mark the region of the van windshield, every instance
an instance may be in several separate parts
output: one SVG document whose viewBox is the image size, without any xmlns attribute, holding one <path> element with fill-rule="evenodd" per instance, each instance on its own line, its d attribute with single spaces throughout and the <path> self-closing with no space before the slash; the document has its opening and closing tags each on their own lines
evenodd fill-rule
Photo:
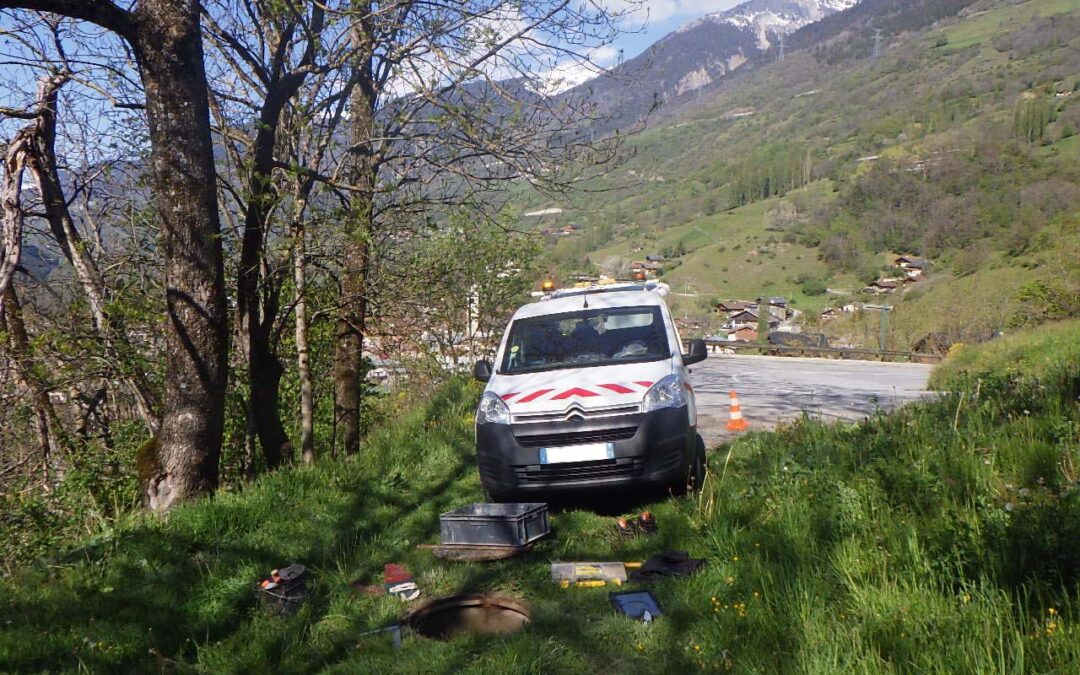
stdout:
<svg viewBox="0 0 1080 675">
<path fill-rule="evenodd" d="M 511 328 L 500 371 L 507 374 L 573 367 L 582 367 L 651 361 L 670 358 L 671 353 L 659 305 L 597 309 L 527 318 L 515 321 Z"/>
</svg>

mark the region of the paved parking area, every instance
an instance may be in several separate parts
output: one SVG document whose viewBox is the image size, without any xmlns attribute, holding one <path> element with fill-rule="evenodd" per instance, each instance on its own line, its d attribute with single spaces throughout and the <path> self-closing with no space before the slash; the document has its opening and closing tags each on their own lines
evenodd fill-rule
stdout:
<svg viewBox="0 0 1080 675">
<path fill-rule="evenodd" d="M 708 359 L 691 367 L 691 380 L 695 389 L 699 418 L 698 427 L 709 448 L 733 434 L 724 428 L 728 420 L 730 391 L 737 391 L 743 414 L 753 430 L 771 429 L 782 421 L 798 417 L 805 412 L 821 419 L 858 420 L 881 408 L 892 408 L 933 394 L 925 389 L 933 365 L 828 359 L 710 354 Z"/>
</svg>

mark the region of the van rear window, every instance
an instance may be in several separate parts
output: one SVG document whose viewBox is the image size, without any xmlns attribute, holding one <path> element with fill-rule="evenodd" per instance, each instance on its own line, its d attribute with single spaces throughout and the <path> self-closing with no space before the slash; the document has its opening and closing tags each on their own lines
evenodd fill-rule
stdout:
<svg viewBox="0 0 1080 675">
<path fill-rule="evenodd" d="M 671 352 L 660 308 L 656 306 L 643 306 L 584 310 L 577 312 L 526 318 L 515 321 L 511 328 L 500 371 L 507 374 L 573 367 L 582 367 L 652 361 L 670 358 Z"/>
</svg>

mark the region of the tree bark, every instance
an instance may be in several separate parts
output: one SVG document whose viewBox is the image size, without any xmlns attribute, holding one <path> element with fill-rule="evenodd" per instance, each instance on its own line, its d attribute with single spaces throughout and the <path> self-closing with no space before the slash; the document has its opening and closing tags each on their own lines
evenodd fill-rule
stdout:
<svg viewBox="0 0 1080 675">
<path fill-rule="evenodd" d="M 287 436 L 280 414 L 280 381 L 285 369 L 276 353 L 271 337 L 277 317 L 279 282 L 264 278 L 266 228 L 270 209 L 276 197 L 271 187 L 275 147 L 282 109 L 303 82 L 303 76 L 287 76 L 283 79 L 276 70 L 269 84 L 253 145 L 252 161 L 247 180 L 248 191 L 238 281 L 238 317 L 247 342 L 248 370 L 250 385 L 250 411 L 254 428 L 269 467 L 274 468 L 292 457 L 293 447 Z M 276 287 L 260 292 L 266 283 L 277 283 Z"/>
<path fill-rule="evenodd" d="M 374 200 L 377 171 L 374 143 L 375 115 L 377 92 L 372 71 L 373 28 L 371 24 L 371 4 L 369 0 L 355 4 L 359 14 L 352 29 L 352 41 L 357 54 L 354 76 L 357 80 L 350 101 L 350 138 L 351 148 L 349 182 L 355 188 L 346 219 L 343 258 L 343 275 L 337 320 L 334 368 L 335 394 L 335 431 L 341 435 L 343 451 L 347 455 L 359 452 L 362 395 L 363 351 L 367 305 L 366 290 L 374 225 Z"/>
<path fill-rule="evenodd" d="M 143 446 L 148 456 L 140 452 L 140 478 L 147 503 L 152 510 L 165 510 L 184 499 L 213 491 L 218 484 L 227 379 L 228 337 L 219 213 L 216 201 L 216 176 L 210 130 L 208 96 L 197 0 L 141 0 L 131 12 L 107 0 L 14 0 L 0 5 L 49 12 L 95 23 L 125 38 L 135 52 L 145 93 L 151 146 L 151 172 L 155 206 L 161 223 L 167 320 L 164 332 L 166 375 L 162 422 L 157 437 Z"/>
<path fill-rule="evenodd" d="M 14 285 L 8 285 L 4 292 L 4 305 L 0 315 L 0 326 L 6 326 L 9 344 L 15 362 L 18 379 L 30 400 L 34 415 L 35 431 L 37 435 L 41 458 L 43 479 L 46 489 L 51 489 L 53 457 L 50 424 L 50 420 L 55 420 L 55 414 L 48 396 L 48 387 L 35 376 L 31 355 L 31 348 Z"/>
<path fill-rule="evenodd" d="M 297 356 L 297 369 L 300 386 L 300 444 L 303 463 L 309 465 L 315 462 L 315 453 L 313 429 L 314 425 L 314 408 L 313 389 L 310 368 L 310 351 L 308 333 L 307 302 L 307 289 L 306 230 L 303 219 L 307 197 L 306 193 L 310 186 L 310 181 L 299 188 L 295 206 L 292 228 L 294 241 L 293 262 L 295 293 L 295 337 Z"/>
<path fill-rule="evenodd" d="M 0 241 L 0 314 L 3 314 L 8 290 L 13 282 L 15 272 L 20 263 L 24 214 L 21 203 L 21 191 L 23 174 L 30 148 L 30 139 L 26 128 L 18 132 L 8 147 L 4 159 L 4 173 L 2 185 L 0 185 L 0 201 L 3 229 Z"/>
<path fill-rule="evenodd" d="M 145 490 L 150 509 L 163 510 L 186 498 L 213 491 L 218 483 L 227 378 L 228 334 L 220 224 L 216 200 L 216 177 L 210 131 L 208 99 L 197 2 L 193 0 L 143 0 L 135 11 L 136 29 L 131 37 L 138 59 L 145 92 L 151 143 L 151 157 L 155 205 L 162 224 L 167 314 L 165 337 L 166 382 L 160 440 L 159 470 L 149 477 Z"/>
</svg>

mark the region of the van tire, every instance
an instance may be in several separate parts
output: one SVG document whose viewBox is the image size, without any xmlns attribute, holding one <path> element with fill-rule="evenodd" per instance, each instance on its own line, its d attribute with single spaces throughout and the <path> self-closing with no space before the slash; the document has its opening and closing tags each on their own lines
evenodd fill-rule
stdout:
<svg viewBox="0 0 1080 675">
<path fill-rule="evenodd" d="M 672 486 L 672 493 L 677 496 L 682 496 L 698 492 L 701 488 L 705 479 L 706 467 L 706 455 L 704 442 L 700 435 L 696 435 L 693 455 L 688 472 L 684 479 Z"/>
<path fill-rule="evenodd" d="M 696 493 L 700 491 L 705 480 L 707 463 L 705 445 L 701 436 L 697 434 L 695 445 L 694 455 L 686 482 L 687 490 L 688 493 Z"/>
</svg>

